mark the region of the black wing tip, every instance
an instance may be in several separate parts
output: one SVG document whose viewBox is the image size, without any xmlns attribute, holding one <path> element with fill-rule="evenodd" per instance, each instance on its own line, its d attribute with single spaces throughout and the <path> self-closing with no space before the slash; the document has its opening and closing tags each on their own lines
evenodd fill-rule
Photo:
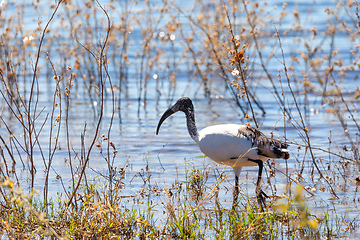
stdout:
<svg viewBox="0 0 360 240">
<path fill-rule="evenodd" d="M 290 145 L 288 143 L 282 142 L 281 141 L 281 146 L 282 148 L 287 149 Z"/>
</svg>

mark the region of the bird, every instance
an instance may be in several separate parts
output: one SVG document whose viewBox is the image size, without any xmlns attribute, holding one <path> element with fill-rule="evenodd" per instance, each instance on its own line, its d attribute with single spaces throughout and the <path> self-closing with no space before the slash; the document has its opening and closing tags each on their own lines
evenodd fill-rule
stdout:
<svg viewBox="0 0 360 240">
<path fill-rule="evenodd" d="M 203 154 L 219 164 L 231 166 L 235 175 L 235 187 L 233 195 L 233 207 L 236 205 L 239 193 L 239 176 L 243 167 L 250 166 L 258 166 L 258 175 L 256 185 L 256 197 L 262 211 L 266 208 L 265 198 L 269 197 L 261 190 L 261 178 L 263 167 L 263 162 L 271 158 L 277 158 L 288 159 L 290 155 L 288 148 L 289 144 L 266 136 L 256 128 L 247 125 L 231 124 L 224 124 L 209 126 L 199 131 L 196 126 L 195 121 L 195 113 L 194 106 L 191 99 L 187 97 L 182 97 L 174 104 L 164 112 L 158 123 L 156 131 L 157 136 L 161 126 L 164 121 L 173 114 L 179 111 L 185 113 L 188 132 L 191 137 L 199 147 Z"/>
</svg>

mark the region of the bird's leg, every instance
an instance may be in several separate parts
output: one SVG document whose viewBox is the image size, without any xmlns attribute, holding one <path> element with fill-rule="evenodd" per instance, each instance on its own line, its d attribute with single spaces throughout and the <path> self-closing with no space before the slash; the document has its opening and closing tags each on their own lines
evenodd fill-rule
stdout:
<svg viewBox="0 0 360 240">
<path fill-rule="evenodd" d="M 233 195 L 233 210 L 237 204 L 238 197 L 239 193 L 239 185 L 238 180 L 239 178 L 236 174 L 235 177 L 235 187 Z"/>
<path fill-rule="evenodd" d="M 252 160 L 248 159 L 251 161 L 257 163 L 259 167 L 257 183 L 256 184 L 256 193 L 258 202 L 260 205 L 262 212 L 266 208 L 265 199 L 269 197 L 262 191 L 260 184 L 261 184 L 261 178 L 263 166 L 263 161 L 259 160 Z"/>
<path fill-rule="evenodd" d="M 241 171 L 242 168 L 240 167 L 234 167 L 233 169 L 235 177 L 235 187 L 233 195 L 233 208 L 232 206 L 233 210 L 234 210 L 238 202 L 239 188 L 239 178 Z"/>
</svg>

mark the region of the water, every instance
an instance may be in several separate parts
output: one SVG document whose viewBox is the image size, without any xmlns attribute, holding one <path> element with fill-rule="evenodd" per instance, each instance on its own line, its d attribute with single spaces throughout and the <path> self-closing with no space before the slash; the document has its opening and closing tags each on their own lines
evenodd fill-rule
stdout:
<svg viewBox="0 0 360 240">
<path fill-rule="evenodd" d="M 180 97 L 187 96 L 192 98 L 195 106 L 197 125 L 199 129 L 215 124 L 228 123 L 246 124 L 248 121 L 235 103 L 224 81 L 217 72 L 209 75 L 212 81 L 210 88 L 211 95 L 210 99 L 205 96 L 202 85 L 194 74 L 194 66 L 182 54 L 184 46 L 179 32 L 174 31 L 175 41 L 165 41 L 158 37 L 153 40 L 155 48 L 150 51 L 150 67 L 144 70 L 144 75 L 148 72 L 146 88 L 139 83 L 141 44 L 143 40 L 142 28 L 147 24 L 132 22 L 130 39 L 131 46 L 128 52 L 129 64 L 125 69 L 128 75 L 127 81 L 122 83 L 118 82 L 118 59 L 109 57 L 109 73 L 116 88 L 114 92 L 116 99 L 112 101 L 110 85 L 107 85 L 104 113 L 96 143 L 101 143 L 103 148 L 102 154 L 95 145 L 91 153 L 87 173 L 88 179 L 98 176 L 98 172 L 108 175 L 108 167 L 104 157 L 108 157 L 106 150 L 107 142 L 100 139 L 103 133 L 107 138 L 111 119 L 113 118 L 110 139 L 116 147 L 117 153 L 112 165 L 118 170 L 122 168 L 126 168 L 123 196 L 136 195 L 146 186 L 140 174 L 148 167 L 147 174 L 151 175 L 151 183 L 160 188 L 170 188 L 175 181 L 185 181 L 189 162 L 193 163 L 197 169 L 210 168 L 211 176 L 206 184 L 211 186 L 215 183 L 219 174 L 224 168 L 205 158 L 187 133 L 185 119 L 182 113 L 177 113 L 164 122 L 158 136 L 155 135 L 156 126 L 163 112 Z M 322 104 L 322 96 L 315 76 L 309 76 L 316 91 L 308 93 L 307 98 L 297 93 L 304 90 L 302 85 L 293 81 L 292 85 L 299 108 L 303 111 L 311 140 L 311 145 L 322 150 L 314 149 L 317 165 L 333 187 L 339 199 L 333 200 L 327 184 L 315 168 L 311 157 L 304 147 L 304 141 L 298 128 L 300 119 L 283 74 L 281 84 L 284 90 L 286 105 L 293 114 L 294 119 L 284 121 L 282 112 L 272 91 L 272 86 L 261 70 L 259 59 L 254 62 L 254 73 L 248 84 L 255 86 L 257 98 L 266 112 L 265 117 L 255 106 L 256 116 L 264 134 L 269 135 L 272 130 L 275 136 L 283 140 L 286 132 L 286 138 L 291 144 L 289 148 L 292 157 L 286 162 L 282 160 L 275 160 L 275 178 L 264 174 L 263 189 L 271 195 L 281 196 L 287 193 L 288 178 L 281 172 L 286 172 L 293 180 L 301 173 L 299 180 L 314 196 L 304 193 L 313 212 L 320 213 L 330 211 L 335 214 L 344 214 L 344 218 L 359 225 L 358 216 L 360 212 L 357 205 L 359 198 L 354 180 L 358 175 L 358 166 L 351 161 L 347 166 L 342 165 L 348 160 L 334 155 L 329 155 L 325 149 L 353 160 L 352 152 L 344 152 L 343 147 L 351 148 L 349 141 L 344 135 L 344 131 L 337 117 L 329 111 L 329 105 Z M 46 42 L 45 47 L 51 49 L 51 59 L 56 67 L 65 77 L 70 75 L 59 69 L 64 65 L 73 67 L 72 72 L 77 74 L 74 81 L 69 112 L 69 134 L 71 145 L 73 164 L 78 165 L 82 147 L 81 139 L 86 123 L 85 144 L 85 152 L 89 149 L 96 127 L 100 105 L 98 91 L 95 86 L 88 95 L 82 74 L 86 72 L 87 66 L 82 66 L 83 73 L 74 68 L 76 54 L 65 61 L 55 47 Z M 42 70 L 38 78 L 39 84 L 38 112 L 43 109 L 37 120 L 37 130 L 46 121 L 39 139 L 41 150 L 36 148 L 34 153 L 35 165 L 37 171 L 34 188 L 42 191 L 45 179 L 42 152 L 47 160 L 49 150 L 50 117 L 55 83 L 51 69 L 43 56 L 40 62 L 46 72 Z M 295 27 L 289 23 L 296 21 L 291 11 L 296 9 L 300 14 L 304 32 L 314 27 L 320 32 L 325 30 L 328 16 L 324 11 L 328 5 L 335 6 L 335 3 L 327 1 L 309 1 L 300 3 L 288 2 L 289 15 L 278 26 L 279 22 L 273 22 L 280 33 Z M 65 126 L 63 119 L 59 139 L 59 147 L 54 156 L 49 181 L 49 196 L 63 192 L 62 181 L 65 186 L 72 184 L 72 175 L 70 171 Z M 306 52 L 303 44 L 299 44 L 295 41 L 304 42 L 311 38 L 311 33 L 294 32 L 282 40 L 286 61 L 290 64 L 292 56 L 300 55 L 299 51 Z M 241 192 L 247 196 L 254 197 L 257 168 L 243 168 L 241 176 Z M 341 80 L 339 72 L 335 72 L 335 78 L 341 86 L 344 94 L 351 96 L 359 85 L 356 69 Z M 346 34 L 340 33 L 335 36 L 335 46 L 346 65 L 354 60 L 347 54 L 352 48 Z M 280 90 L 280 84 L 277 77 L 278 71 L 283 69 L 281 52 L 277 49 L 275 56 L 269 60 L 268 68 L 276 85 Z M 230 206 L 234 175 L 230 170 L 228 180 L 219 185 L 223 193 L 220 198 L 223 204 Z M 33 5 L 25 5 L 24 27 L 28 33 L 36 28 L 39 10 L 30 15 Z M 23 152 L 25 170 L 20 162 L 16 164 L 20 185 L 31 177 L 28 170 L 29 165 Z M 13 134 L 22 140 L 22 130 L 15 127 L 19 125 L 14 119 L 10 119 L 10 113 L 4 109 L 2 116 L 6 123 L 15 128 Z M 343 112 L 346 126 L 354 141 L 358 144 L 358 130 L 349 118 L 347 112 Z M 317 39 L 312 42 L 313 46 L 320 46 L 319 51 L 323 54 L 330 52 L 329 36 L 323 41 Z M 279 1 L 268 3 L 269 16 L 274 17 L 280 14 L 283 3 Z M 303 78 L 305 63 L 296 64 L 291 81 Z M 267 57 L 272 53 L 277 42 L 277 38 L 269 38 L 270 44 L 264 46 L 262 54 Z M 160 25 L 172 19 L 172 15 L 166 15 L 153 33 L 157 37 L 162 31 L 167 34 L 165 26 Z M 74 41 L 69 39 L 69 31 L 64 31 L 54 42 L 58 44 L 64 41 L 76 45 Z M 46 3 L 41 3 L 38 9 L 46 9 L 41 26 L 47 21 L 50 10 Z M 9 134 L 4 124 L 0 124 L 0 134 L 5 139 L 9 139 Z M 56 18 L 50 28 L 59 31 L 62 25 L 60 18 Z M 165 50 L 164 57 L 152 62 L 152 57 L 156 56 L 156 50 Z M 116 25 L 120 19 L 116 12 L 110 11 L 109 15 Z M 132 8 L 134 16 L 136 11 L 146 8 L 141 3 Z M 62 99 L 62 118 L 66 117 L 64 95 Z M 173 72 L 176 76 L 176 84 L 168 82 Z M 181 15 L 177 19 L 189 25 L 188 19 Z M 192 27 L 184 28 L 185 34 L 192 34 Z M 112 49 L 120 50 L 111 45 L 107 55 L 113 56 Z M 181 4 L 182 8 L 189 11 L 191 4 Z M 9 2 L 8 11 L 15 9 L 14 4 Z M 28 47 L 29 52 L 36 53 L 36 47 Z M 270 33 L 275 33 L 273 25 L 269 23 Z M 87 39 L 79 33 L 81 42 L 85 43 Z M 78 17 L 73 20 L 74 26 L 82 19 Z M 103 19 L 101 12 L 97 12 L 98 19 Z M 26 61 L 34 63 L 33 55 Z M 201 48 L 201 42 L 195 44 L 195 48 Z M 101 32 L 95 36 L 104 37 L 105 33 Z M 55 111 L 55 117 L 60 113 L 58 107 Z M 351 100 L 356 109 L 357 100 Z M 5 101 L 1 101 L 2 107 L 6 109 Z M 76 53 L 81 55 L 81 50 L 77 48 Z M 272 186 L 267 184 L 267 180 L 271 180 Z M 328 66 L 320 66 L 323 71 Z M 352 23 L 344 17 L 347 24 Z M 162 4 L 158 2 L 153 3 L 157 6 Z M 290 181 L 292 185 L 296 185 L 295 181 Z M 161 16 L 156 11 L 154 16 Z M 40 35 L 35 35 L 37 42 Z M 17 40 L 22 41 L 20 34 Z M 97 24 L 105 24 L 97 20 Z M 359 115 L 354 112 L 357 120 Z M 255 49 L 249 50 L 249 55 Z M 231 169 L 225 168 L 225 173 Z M 266 164 L 266 171 L 270 167 Z"/>
</svg>

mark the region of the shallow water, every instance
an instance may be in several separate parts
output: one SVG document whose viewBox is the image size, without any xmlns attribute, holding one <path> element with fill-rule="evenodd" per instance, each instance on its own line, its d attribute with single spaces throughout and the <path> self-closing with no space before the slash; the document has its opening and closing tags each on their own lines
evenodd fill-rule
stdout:
<svg viewBox="0 0 360 240">
<path fill-rule="evenodd" d="M 151 184 L 160 188 L 170 188 L 175 181 L 185 181 L 186 177 L 187 162 L 194 163 L 195 167 L 201 169 L 208 166 L 211 173 L 206 185 L 214 186 L 219 174 L 224 168 L 213 163 L 209 159 L 205 158 L 187 133 L 184 115 L 178 112 L 163 123 L 159 135 L 155 135 L 156 126 L 163 112 L 180 97 L 187 96 L 194 100 L 196 123 L 199 129 L 215 124 L 230 123 L 246 124 L 247 121 L 232 99 L 223 80 L 215 74 L 211 88 L 211 99 L 205 97 L 202 87 L 186 69 L 186 63 L 180 61 L 176 75 L 176 85 L 173 96 L 169 98 L 169 82 L 160 62 L 159 66 L 155 66 L 148 80 L 146 102 L 139 100 L 138 65 L 129 65 L 128 70 L 129 77 L 126 83 L 126 91 L 114 92 L 115 96 L 121 96 L 121 101 L 116 101 L 110 141 L 114 143 L 118 152 L 113 164 L 118 170 L 125 167 L 126 171 L 124 182 L 125 186 L 122 192 L 125 196 L 138 194 L 141 189 L 145 187 L 144 182 L 138 173 L 143 171 L 148 165 L 147 174 L 151 175 Z M 347 161 L 319 150 L 314 150 L 319 167 L 325 176 L 334 177 L 332 184 L 339 199 L 329 200 L 332 196 L 327 189 L 327 185 L 315 169 L 310 156 L 303 147 L 298 151 L 298 144 L 290 144 L 291 158 L 286 162 L 282 160 L 275 160 L 275 177 L 270 177 L 264 172 L 263 190 L 271 195 L 281 196 L 287 193 L 288 179 L 280 172 L 286 172 L 293 180 L 303 168 L 300 181 L 314 196 L 306 195 L 310 208 L 317 213 L 330 211 L 336 214 L 341 214 L 350 221 L 354 220 L 356 224 L 360 224 L 358 203 L 359 199 L 354 181 L 358 174 L 358 166 L 350 163 L 348 168 L 341 168 L 341 162 Z M 301 109 L 307 108 L 306 121 L 311 139 L 312 146 L 344 155 L 343 146 L 351 147 L 336 116 L 328 112 L 329 106 L 321 104 L 322 96 L 315 92 L 308 94 L 307 105 L 303 95 L 295 95 Z M 83 83 L 78 79 L 77 92 L 72 95 L 69 115 L 71 148 L 80 153 L 81 145 L 81 136 L 86 121 L 85 147 L 88 148 L 94 133 L 99 110 L 99 103 L 85 94 Z M 263 133 L 267 135 L 273 130 L 275 135 L 284 141 L 284 131 L 288 142 L 304 144 L 297 129 L 288 121 L 283 121 L 283 115 L 271 90 L 271 84 L 266 79 L 249 84 L 256 85 L 256 93 L 266 111 L 266 116 L 256 115 Z M 53 169 L 50 175 L 50 197 L 62 192 L 61 180 L 65 185 L 70 185 L 72 176 L 69 170 L 68 155 L 66 144 L 66 134 L 62 131 L 59 138 L 60 149 L 56 152 L 52 165 Z M 294 1 L 288 2 L 289 10 L 294 9 L 307 16 L 302 24 L 310 29 L 314 26 L 320 31 L 326 28 L 327 15 L 323 12 L 330 1 L 307 1 L 300 3 Z M 39 77 L 40 91 L 38 109 L 45 109 L 38 119 L 39 124 L 43 123 L 50 112 L 54 89 L 54 82 L 49 81 L 49 77 L 43 73 Z M 87 174 L 88 180 L 98 175 L 96 171 L 106 175 L 108 171 L 107 164 L 96 146 L 91 152 Z M 241 176 L 241 191 L 245 196 L 254 197 L 257 167 L 243 168 Z M 101 124 L 100 136 L 107 133 L 113 112 L 112 108 L 111 91 L 107 91 L 108 97 L 105 101 L 104 114 Z M 234 175 L 230 170 L 228 180 L 219 185 L 223 194 L 219 194 L 222 204 L 230 206 Z M 44 184 L 43 163 L 40 150 L 34 156 L 37 172 L 34 188 L 42 191 Z M 298 51 L 293 39 L 302 37 L 296 34 L 283 39 L 282 43 L 287 60 Z M 353 61 L 344 52 L 348 51 L 346 34 L 338 34 L 335 39 L 336 49 L 340 49 L 344 63 Z M 342 89 L 351 93 L 358 87 L 357 70 L 347 76 L 342 83 Z M 39 139 L 45 155 L 47 154 L 49 124 L 45 124 Z M 274 77 L 282 67 L 278 60 L 272 58 L 268 69 Z M 37 26 L 37 17 L 31 14 L 25 14 L 26 27 L 33 28 Z M 285 89 L 286 103 L 297 118 L 295 106 L 288 89 Z M 131 37 L 135 45 L 141 41 L 140 30 L 135 23 Z M 347 128 L 357 143 L 358 132 L 352 121 L 347 120 Z M 28 170 L 21 170 L 21 164 L 17 163 L 20 182 L 30 178 Z M 269 10 L 276 4 L 278 8 L 270 13 L 276 16 L 281 11 L 282 1 L 268 2 Z M 136 46 L 129 51 L 129 59 L 136 61 Z M 292 26 L 284 21 L 282 26 L 277 26 L 279 31 L 284 31 Z M 4 138 L 8 138 L 8 131 L 0 124 L 0 133 Z M 182 46 L 177 37 L 173 44 L 176 53 Z M 3 111 L 2 116 L 7 122 L 17 125 L 8 117 L 9 112 Z M 109 72 L 115 82 L 117 72 L 109 64 Z M 263 55 L 270 55 L 273 48 L 264 46 Z M 301 64 L 298 71 L 294 70 L 297 77 L 302 79 Z M 325 40 L 322 51 L 329 52 L 329 46 Z M 294 84 L 294 92 L 304 90 Z M 174 50 L 165 44 L 164 49 L 170 52 Z M 104 153 L 106 157 L 106 141 L 103 142 Z M 30 11 L 34 6 L 30 5 L 25 8 Z M 21 140 L 21 131 L 15 133 Z M 289 23 L 294 20 L 293 16 L 289 16 Z M 60 62 L 54 54 L 53 61 Z M 152 78 L 153 74 L 158 74 L 158 79 Z M 267 184 L 267 180 L 271 181 L 272 187 Z M 278 51 L 275 56 L 282 58 Z M 282 84 L 285 88 L 286 84 L 283 78 Z M 225 173 L 231 169 L 225 167 Z M 352 158 L 351 152 L 346 156 Z M 344 112 L 344 118 L 349 117 Z M 62 179 L 56 179 L 57 174 Z M 319 190 L 325 186 L 325 191 Z M 266 171 L 270 167 L 266 164 Z M 297 185 L 291 181 L 292 186 Z M 357 229 L 355 235 L 360 233 Z"/>
</svg>

